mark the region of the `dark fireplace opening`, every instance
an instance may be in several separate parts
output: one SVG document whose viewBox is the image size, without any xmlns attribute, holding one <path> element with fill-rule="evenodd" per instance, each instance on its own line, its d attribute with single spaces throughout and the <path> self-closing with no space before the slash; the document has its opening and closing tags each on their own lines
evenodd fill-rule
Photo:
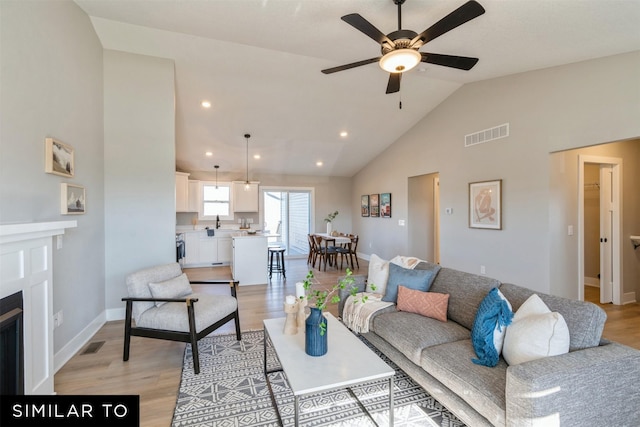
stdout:
<svg viewBox="0 0 640 427">
<path fill-rule="evenodd" d="M 24 367 L 23 308 L 22 291 L 0 299 L 0 395 L 24 395 Z"/>
</svg>

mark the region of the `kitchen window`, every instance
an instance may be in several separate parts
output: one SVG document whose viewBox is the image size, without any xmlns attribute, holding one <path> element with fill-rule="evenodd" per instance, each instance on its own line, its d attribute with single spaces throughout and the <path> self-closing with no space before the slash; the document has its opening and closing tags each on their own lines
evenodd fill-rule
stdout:
<svg viewBox="0 0 640 427">
<path fill-rule="evenodd" d="M 231 183 L 219 182 L 218 183 L 206 181 L 201 181 L 200 186 L 201 197 L 202 202 L 200 205 L 198 218 L 201 220 L 216 220 L 217 216 L 221 220 L 234 220 L 232 205 L 232 192 Z"/>
</svg>

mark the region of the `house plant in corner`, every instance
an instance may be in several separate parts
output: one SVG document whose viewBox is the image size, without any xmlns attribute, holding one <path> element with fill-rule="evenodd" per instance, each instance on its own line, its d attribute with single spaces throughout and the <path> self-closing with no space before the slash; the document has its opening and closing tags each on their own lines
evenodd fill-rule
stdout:
<svg viewBox="0 0 640 427">
<path fill-rule="evenodd" d="M 332 213 L 329 213 L 327 216 L 324 220 L 327 224 L 327 234 L 330 235 L 331 235 L 332 229 L 332 222 L 340 212 L 336 211 Z"/>
<path fill-rule="evenodd" d="M 340 302 L 339 290 L 349 287 L 351 295 L 355 296 L 358 291 L 357 287 L 353 286 L 354 281 L 351 270 L 347 268 L 346 275 L 328 290 L 323 290 L 313 289 L 311 280 L 314 278 L 313 270 L 309 271 L 303 283 L 304 288 L 306 292 L 306 297 L 300 297 L 311 301 L 310 314 L 307 318 L 305 324 L 305 349 L 306 353 L 312 356 L 321 356 L 327 353 L 328 349 L 327 342 L 327 321 L 322 312 L 326 307 L 328 303 L 334 304 Z M 358 301 L 365 302 L 368 297 L 364 296 Z"/>
</svg>

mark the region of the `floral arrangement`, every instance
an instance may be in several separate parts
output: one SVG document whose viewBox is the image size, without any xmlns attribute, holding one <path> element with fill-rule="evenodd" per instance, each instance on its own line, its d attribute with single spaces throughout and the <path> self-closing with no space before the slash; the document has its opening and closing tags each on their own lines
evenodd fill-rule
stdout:
<svg viewBox="0 0 640 427">
<path fill-rule="evenodd" d="M 329 223 L 333 221 L 339 213 L 340 212 L 336 211 L 332 213 L 329 213 L 325 219 L 323 220 L 328 223 Z"/>
<path fill-rule="evenodd" d="M 340 302 L 340 295 L 338 294 L 338 290 L 345 289 L 349 286 L 351 296 L 355 296 L 358 292 L 358 288 L 353 286 L 354 282 L 351 269 L 347 268 L 346 271 L 346 275 L 336 284 L 328 290 L 322 290 L 312 289 L 312 285 L 311 281 L 314 277 L 313 270 L 309 271 L 303 283 L 304 288 L 306 292 L 306 297 L 299 297 L 312 301 L 317 309 L 324 310 L 329 302 L 333 304 Z M 369 298 L 364 294 L 360 299 L 356 299 L 355 302 L 360 302 L 364 303 Z M 320 324 L 321 331 L 321 335 L 324 335 L 326 326 L 325 322 Z M 375 284 L 369 284 L 374 291 L 376 288 Z"/>
</svg>

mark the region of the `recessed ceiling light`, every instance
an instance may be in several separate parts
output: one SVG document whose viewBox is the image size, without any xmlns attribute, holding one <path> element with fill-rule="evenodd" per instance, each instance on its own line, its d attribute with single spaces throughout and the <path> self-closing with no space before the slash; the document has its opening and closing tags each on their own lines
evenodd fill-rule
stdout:
<svg viewBox="0 0 640 427">
<path fill-rule="evenodd" d="M 262 157 L 258 154 L 256 154 L 252 157 L 255 159 L 259 159 Z"/>
<path fill-rule="evenodd" d="M 322 161 L 318 161 L 317 163 L 316 161 L 316 166 L 320 167 L 323 166 L 323 162 Z"/>
<path fill-rule="evenodd" d="M 348 132 L 344 131 L 342 131 L 341 133 L 340 131 L 340 136 L 343 137 L 343 138 L 348 136 Z"/>
<path fill-rule="evenodd" d="M 201 104 L 202 106 L 202 107 L 206 108 L 210 108 L 211 107 L 211 103 L 209 101 L 205 100 L 203 100 Z"/>
<path fill-rule="evenodd" d="M 213 155 L 213 153 L 209 151 L 208 151 L 204 154 L 209 157 Z"/>
</svg>

